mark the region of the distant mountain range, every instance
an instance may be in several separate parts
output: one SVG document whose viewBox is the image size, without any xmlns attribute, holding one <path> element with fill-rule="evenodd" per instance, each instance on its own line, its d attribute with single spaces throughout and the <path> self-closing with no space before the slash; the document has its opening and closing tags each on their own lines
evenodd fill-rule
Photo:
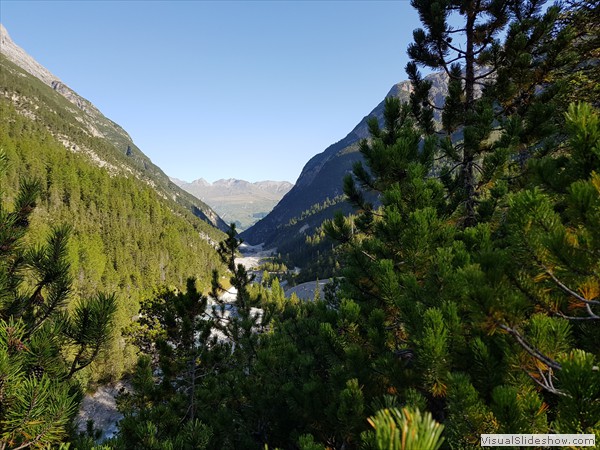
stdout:
<svg viewBox="0 0 600 450">
<path fill-rule="evenodd" d="M 221 179 L 211 183 L 201 178 L 191 182 L 183 181 L 172 177 L 171 181 L 207 204 L 216 211 L 223 220 L 228 223 L 235 222 L 239 230 L 246 229 L 268 214 L 281 199 L 294 185 L 286 181 L 266 181 L 252 182 L 236 179 Z"/>
<path fill-rule="evenodd" d="M 383 100 L 346 136 L 309 160 L 293 188 L 289 183 L 269 182 L 250 183 L 240 180 L 220 180 L 211 184 L 202 179 L 190 183 L 170 178 L 146 156 L 132 141 L 131 137 L 118 125 L 107 118 L 92 104 L 69 88 L 11 41 L 5 29 L 1 27 L 0 31 L 3 71 L 14 78 L 25 75 L 12 67 L 12 62 L 67 101 L 68 106 L 60 105 L 62 115 L 74 118 L 74 122 L 81 133 L 110 143 L 110 150 L 99 152 L 81 145 L 68 135 L 54 134 L 65 146 L 73 151 L 86 154 L 90 161 L 113 174 L 119 173 L 134 177 L 153 188 L 160 197 L 181 206 L 221 230 L 226 229 L 228 222 L 237 222 L 241 230 L 251 225 L 241 236 L 251 244 L 264 243 L 268 246 L 278 247 L 283 254 L 305 246 L 305 235 L 310 234 L 326 219 L 332 217 L 335 210 L 348 212 L 352 209 L 343 200 L 342 182 L 344 175 L 350 172 L 354 163 L 362 159 L 358 147 L 359 141 L 368 137 L 367 118 L 376 117 L 382 122 L 384 105 Z M 446 75 L 437 73 L 425 77 L 432 82 L 431 99 L 438 106 L 442 105 L 446 94 Z M 32 100 L 6 89 L 4 93 L 23 115 L 36 117 L 36 106 Z M 393 86 L 386 97 L 393 96 L 407 102 L 412 88 L 407 80 Z"/>
<path fill-rule="evenodd" d="M 68 114 L 73 115 L 85 134 L 108 141 L 113 147 L 113 151 L 100 155 L 88 148 L 84 150 L 67 136 L 62 136 L 65 145 L 73 149 L 87 153 L 90 159 L 96 164 L 114 172 L 126 172 L 153 187 L 159 195 L 177 203 L 192 211 L 194 215 L 223 230 L 227 228 L 226 223 L 209 207 L 171 182 L 166 174 L 149 159 L 133 142 L 131 138 L 123 128 L 103 115 L 93 104 L 75 92 L 17 45 L 13 42 L 4 26 L 0 23 L 0 52 L 6 59 L 42 82 L 70 102 Z M 23 99 L 13 94 L 12 102 L 21 102 L 20 108 L 35 109 L 35 105 L 30 101 L 23 103 Z M 4 64 L 2 71 L 12 71 L 8 64 Z M 30 110 L 27 114 L 35 116 L 35 112 Z"/>
<path fill-rule="evenodd" d="M 331 218 L 336 210 L 350 212 L 351 208 L 342 198 L 343 192 L 343 179 L 346 174 L 351 172 L 355 162 L 363 160 L 358 145 L 361 140 L 369 137 L 367 121 L 372 117 L 376 117 L 382 124 L 385 100 L 382 100 L 370 113 L 361 120 L 349 134 L 309 160 L 303 169 L 295 185 L 283 198 L 266 217 L 241 234 L 251 244 L 265 243 L 266 247 L 277 247 L 282 254 L 294 253 L 304 247 L 305 235 L 310 234 L 326 219 Z M 426 79 L 432 82 L 430 98 L 435 105 L 442 106 L 447 92 L 447 76 L 441 72 L 427 75 Z M 391 88 L 386 97 L 397 97 L 404 102 L 408 102 L 412 88 L 410 81 L 402 81 Z"/>
</svg>

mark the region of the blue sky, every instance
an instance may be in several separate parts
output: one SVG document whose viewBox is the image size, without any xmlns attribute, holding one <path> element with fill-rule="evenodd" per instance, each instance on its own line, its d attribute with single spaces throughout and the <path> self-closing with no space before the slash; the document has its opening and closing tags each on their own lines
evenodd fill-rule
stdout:
<svg viewBox="0 0 600 450">
<path fill-rule="evenodd" d="M 1 0 L 0 18 L 14 41 L 79 94 L 93 102 L 105 115 L 125 128 L 139 147 L 169 175 L 189 181 L 202 177 L 210 181 L 222 178 L 238 178 L 254 181 L 269 179 L 295 182 L 308 159 L 343 137 L 381 101 L 393 84 L 405 79 L 406 48 L 412 38 L 412 30 L 419 26 L 418 16 L 407 1 L 116 1 L 55 1 Z"/>
</svg>

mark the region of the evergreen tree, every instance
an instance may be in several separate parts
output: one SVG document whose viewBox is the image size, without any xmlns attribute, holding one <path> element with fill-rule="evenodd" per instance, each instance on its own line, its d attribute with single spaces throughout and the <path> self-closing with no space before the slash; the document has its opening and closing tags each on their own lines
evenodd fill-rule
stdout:
<svg viewBox="0 0 600 450">
<path fill-rule="evenodd" d="M 529 301 L 528 307 L 537 312 L 528 317 L 505 315 L 500 327 L 515 339 L 523 350 L 517 362 L 536 383 L 547 392 L 559 395 L 556 418 L 561 429 L 580 430 L 598 433 L 600 423 L 597 418 L 599 396 L 597 363 L 600 358 L 598 347 L 590 343 L 600 338 L 600 301 L 599 279 L 600 179 L 600 122 L 598 114 L 589 104 L 571 104 L 566 115 L 566 127 L 569 133 L 569 140 L 554 153 L 530 164 L 534 175 L 533 186 L 511 197 L 507 231 L 511 244 L 511 257 L 516 263 L 512 276 L 515 287 L 526 294 Z M 582 401 L 580 389 L 587 390 L 588 400 Z M 593 412 L 594 419 L 587 418 L 587 412 Z M 580 378 L 578 383 L 573 377 L 576 372 Z"/>
<path fill-rule="evenodd" d="M 65 440 L 82 395 L 81 386 L 74 376 L 93 362 L 108 342 L 116 306 L 115 297 L 101 294 L 91 298 L 77 300 L 69 313 L 66 307 L 70 303 L 71 277 L 67 253 L 68 227 L 57 227 L 52 230 L 45 245 L 34 246 L 25 244 L 25 238 L 40 189 L 40 183 L 36 181 L 22 181 L 12 212 L 4 205 L 4 192 L 0 193 L 0 448 L 44 448 L 50 445 L 56 445 Z M 2 187 L 7 161 L 4 152 L 0 152 L 0 183 Z"/>
<path fill-rule="evenodd" d="M 523 158 L 528 158 L 524 145 L 531 151 L 533 142 L 540 142 L 553 132 L 551 116 L 557 105 L 552 103 L 558 84 L 552 84 L 551 74 L 561 63 L 561 52 L 568 48 L 572 36 L 568 28 L 559 25 L 560 7 L 552 6 L 542 13 L 544 1 L 485 0 L 476 2 L 459 0 L 445 1 L 413 0 L 412 4 L 419 14 L 423 27 L 413 31 L 414 41 L 407 49 L 412 60 L 406 69 L 414 88 L 411 98 L 412 109 L 425 133 L 431 134 L 434 129 L 433 120 L 435 107 L 427 100 L 431 83 L 422 79 L 417 66 L 443 70 L 448 79 L 448 94 L 441 110 L 442 136 L 440 147 L 446 161 L 440 174 L 453 199 L 449 206 L 453 209 L 458 207 L 464 226 L 472 226 L 489 214 L 489 197 L 499 176 L 503 175 L 511 156 L 517 153 Z M 505 131 L 506 140 L 496 140 L 494 136 Z M 461 23 L 456 27 L 450 24 L 455 21 Z M 486 206 L 478 211 L 481 201 Z"/>
<path fill-rule="evenodd" d="M 571 106 L 565 124 L 571 138 L 566 144 L 555 143 L 555 150 L 546 157 L 528 161 L 529 188 L 512 193 L 498 192 L 506 213 L 490 221 L 457 231 L 442 183 L 430 176 L 436 138 L 427 139 L 420 149 L 417 130 L 395 100 L 386 101 L 386 129 L 380 130 L 375 122 L 371 123 L 372 140 L 361 145 L 367 167 L 357 165 L 353 174 L 362 186 L 380 193 L 382 207 L 374 208 L 353 180 L 347 178 L 344 190 L 359 212 L 355 219 L 337 218 L 326 226 L 327 233 L 346 245 L 347 266 L 340 298 L 352 298 L 360 307 L 359 327 L 350 333 L 344 329 L 343 336 L 362 336 L 363 348 L 369 349 L 368 364 L 382 376 L 371 377 L 369 386 L 381 395 L 387 390 L 397 394 L 401 403 L 423 404 L 445 423 L 449 445 L 460 447 L 476 445 L 481 433 L 508 432 L 547 432 L 552 429 L 598 431 L 597 419 L 586 414 L 595 409 L 599 398 L 595 366 L 599 351 L 588 344 L 597 339 L 597 266 L 596 229 L 600 229 L 597 214 L 597 114 L 587 106 Z M 543 194 L 540 182 L 548 183 Z M 586 380 L 583 388 L 575 379 Z"/>
<path fill-rule="evenodd" d="M 212 429 L 197 418 L 203 415 L 200 410 L 207 406 L 198 403 L 203 378 L 214 375 L 211 352 L 216 353 L 217 339 L 212 333 L 214 322 L 208 311 L 208 298 L 197 291 L 195 279 L 189 278 L 186 292 L 165 288 L 158 290 L 152 298 L 142 302 L 139 320 L 129 329 L 129 334 L 140 349 L 145 353 L 138 361 L 132 382 L 133 392 L 120 395 L 119 406 L 125 417 L 120 423 L 120 435 L 112 444 L 114 448 L 167 449 L 207 448 L 212 435 Z"/>
<path fill-rule="evenodd" d="M 227 311 L 228 305 L 220 299 L 222 294 L 225 290 L 218 281 L 218 271 L 213 271 L 212 295 L 219 305 L 215 310 L 221 319 L 221 330 L 232 345 L 234 355 L 239 355 L 242 359 L 241 363 L 248 369 L 251 365 L 251 360 L 255 355 L 259 337 L 258 333 L 266 327 L 269 316 L 257 308 L 261 303 L 261 298 L 252 299 L 249 290 L 249 286 L 254 279 L 254 275 L 250 275 L 242 264 L 236 264 L 236 259 L 242 240 L 237 238 L 237 231 L 233 222 L 227 232 L 227 238 L 219 244 L 218 253 L 231 274 L 230 283 L 235 290 L 236 297 L 232 308 Z"/>
</svg>

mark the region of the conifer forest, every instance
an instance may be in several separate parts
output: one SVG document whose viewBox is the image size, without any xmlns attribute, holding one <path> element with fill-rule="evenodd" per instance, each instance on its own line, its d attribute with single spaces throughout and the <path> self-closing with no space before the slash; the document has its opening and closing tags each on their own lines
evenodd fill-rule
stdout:
<svg viewBox="0 0 600 450">
<path fill-rule="evenodd" d="M 236 263 L 242 241 L 234 225 L 222 232 L 128 172 L 91 164 L 85 153 L 66 149 L 64 139 L 118 166 L 130 155 L 116 155 L 106 141 L 82 132 L 79 120 L 40 83 L 15 74 L 19 69 L 2 59 L 0 118 L 0 449 L 167 450 L 201 449 L 422 450 L 479 448 L 481 434 L 592 434 L 600 444 L 600 15 L 597 1 L 565 0 L 555 5 L 536 0 L 410 0 L 418 14 L 406 68 L 412 87 L 409 102 L 387 97 L 382 120 L 371 118 L 352 172 L 336 181 L 345 194 L 304 212 L 302 219 L 337 209 L 297 249 L 283 243 L 279 255 L 254 271 Z M 81 426 L 78 415 L 83 399 L 100 386 L 122 385 L 115 402 L 120 418 L 112 435 L 91 421 Z M 294 265 L 302 269 L 296 280 L 329 280 L 309 301 L 283 293 Z M 441 106 L 431 101 L 431 84 L 422 71 L 441 72 L 447 93 Z M 13 98 L 41 101 L 35 119 Z"/>
</svg>

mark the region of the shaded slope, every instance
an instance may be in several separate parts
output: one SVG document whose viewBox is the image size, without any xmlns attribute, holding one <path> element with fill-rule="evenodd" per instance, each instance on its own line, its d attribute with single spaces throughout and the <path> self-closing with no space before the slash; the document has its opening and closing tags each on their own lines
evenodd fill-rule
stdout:
<svg viewBox="0 0 600 450">
<path fill-rule="evenodd" d="M 382 123 L 385 100 L 382 100 L 369 114 L 362 119 L 348 135 L 309 160 L 303 169 L 295 185 L 275 207 L 269 215 L 244 232 L 241 236 L 252 244 L 264 243 L 268 246 L 274 246 L 277 242 L 291 244 L 290 240 L 299 241 L 298 231 L 288 232 L 290 221 L 296 221 L 301 217 L 303 212 L 343 194 L 342 183 L 344 175 L 351 172 L 353 164 L 363 159 L 358 150 L 359 141 L 368 137 L 368 119 L 375 116 Z M 431 91 L 432 101 L 438 105 L 442 104 L 446 92 L 445 75 L 435 73 L 425 77 L 433 83 Z M 393 86 L 385 97 L 397 97 L 404 101 L 409 101 L 411 86 L 409 81 L 403 81 Z M 313 217 L 304 229 L 303 233 L 309 233 L 315 229 L 315 218 Z M 320 214 L 322 220 L 332 217 L 335 207 L 331 207 L 328 214 Z M 302 224 L 298 227 L 294 226 L 293 229 L 302 229 Z"/>
</svg>

